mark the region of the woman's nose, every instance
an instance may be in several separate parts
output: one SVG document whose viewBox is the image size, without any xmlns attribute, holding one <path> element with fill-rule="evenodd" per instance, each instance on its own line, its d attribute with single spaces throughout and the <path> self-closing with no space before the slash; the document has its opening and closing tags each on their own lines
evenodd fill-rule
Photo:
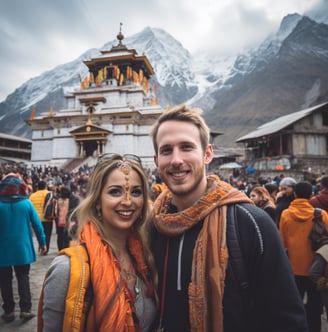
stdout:
<svg viewBox="0 0 328 332">
<path fill-rule="evenodd" d="M 123 196 L 122 200 L 122 204 L 123 202 L 125 205 L 130 204 L 131 204 L 131 199 L 130 194 L 127 190 Z"/>
</svg>

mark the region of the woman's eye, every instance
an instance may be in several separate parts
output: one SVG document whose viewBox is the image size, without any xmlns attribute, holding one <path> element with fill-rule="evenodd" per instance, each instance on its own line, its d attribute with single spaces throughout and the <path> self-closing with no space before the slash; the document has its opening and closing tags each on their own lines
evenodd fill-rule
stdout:
<svg viewBox="0 0 328 332">
<path fill-rule="evenodd" d="M 110 189 L 108 193 L 109 193 L 109 195 L 117 197 L 122 195 L 122 190 L 118 188 L 113 188 L 111 189 Z"/>
<path fill-rule="evenodd" d="M 132 196 L 137 197 L 141 196 L 143 193 L 141 188 L 136 188 L 132 190 L 131 193 Z"/>
</svg>

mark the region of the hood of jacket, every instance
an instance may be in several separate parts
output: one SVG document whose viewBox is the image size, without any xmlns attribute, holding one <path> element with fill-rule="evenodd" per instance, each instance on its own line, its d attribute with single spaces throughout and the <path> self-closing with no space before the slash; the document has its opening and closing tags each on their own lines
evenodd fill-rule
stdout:
<svg viewBox="0 0 328 332">
<path fill-rule="evenodd" d="M 314 207 L 313 207 L 308 199 L 299 198 L 295 198 L 290 204 L 288 208 L 288 213 L 289 211 L 290 216 L 294 221 L 301 222 L 305 222 L 311 219 L 313 219 L 314 215 Z"/>
</svg>

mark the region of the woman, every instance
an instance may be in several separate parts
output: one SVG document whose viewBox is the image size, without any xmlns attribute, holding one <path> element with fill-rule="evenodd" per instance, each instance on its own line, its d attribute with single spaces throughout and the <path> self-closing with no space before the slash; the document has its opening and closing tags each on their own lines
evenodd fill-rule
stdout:
<svg viewBox="0 0 328 332">
<path fill-rule="evenodd" d="M 256 206 L 260 207 L 262 209 L 269 214 L 273 221 L 275 222 L 276 218 L 276 211 L 274 203 L 268 191 L 264 187 L 258 186 L 253 188 L 250 194 L 250 198 L 252 199 Z"/>
<path fill-rule="evenodd" d="M 58 207 L 58 212 L 56 220 L 57 242 L 57 247 L 59 251 L 64 248 L 68 247 L 68 240 L 66 228 L 67 226 L 67 220 L 69 209 L 70 196 L 71 192 L 69 188 L 65 186 L 61 186 L 59 190 Z"/>
<path fill-rule="evenodd" d="M 91 304 L 86 317 L 81 317 L 81 324 L 88 327 L 78 331 L 148 331 L 154 319 L 156 307 L 152 280 L 153 272 L 148 267 L 154 265 L 152 256 L 148 246 L 146 227 L 145 223 L 148 219 L 148 187 L 147 178 L 142 168 L 140 159 L 136 156 L 126 156 L 114 155 L 107 159 L 105 154 L 95 168 L 91 176 L 87 196 L 76 209 L 77 217 L 79 221 L 78 232 L 79 240 L 87 250 L 90 268 L 90 278 L 92 286 L 92 297 Z M 62 254 L 55 258 L 47 274 L 43 291 L 44 295 L 40 298 L 39 311 L 39 331 L 70 331 L 72 327 L 67 325 L 65 314 L 70 304 L 67 292 L 70 275 L 75 272 L 69 270 L 73 260 Z M 73 248 L 63 249 L 62 253 Z M 129 157 L 136 160 L 125 159 Z"/>
<path fill-rule="evenodd" d="M 28 191 L 25 182 L 15 173 L 8 173 L 0 182 L 0 214 L 1 218 L 0 227 L 0 278 L 1 292 L 3 303 L 2 307 L 4 311 L 1 318 L 6 322 L 12 322 L 15 318 L 15 301 L 19 302 L 20 311 L 20 318 L 27 320 L 36 316 L 31 312 L 32 306 L 32 297 L 30 287 L 30 280 L 29 275 L 31 264 L 36 261 L 36 255 L 33 240 L 33 233 L 35 234 L 39 245 L 39 253 L 43 254 L 47 251 L 46 244 L 46 239 L 40 219 L 33 205 L 28 199 Z M 13 277 L 15 271 L 19 292 L 19 301 L 14 297 L 13 284 Z"/>
</svg>

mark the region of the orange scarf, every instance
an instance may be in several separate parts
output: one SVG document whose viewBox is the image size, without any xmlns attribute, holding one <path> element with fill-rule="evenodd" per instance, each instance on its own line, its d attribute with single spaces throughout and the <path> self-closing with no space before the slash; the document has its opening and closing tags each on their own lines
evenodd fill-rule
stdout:
<svg viewBox="0 0 328 332">
<path fill-rule="evenodd" d="M 224 282 L 228 259 L 228 252 L 226 242 L 226 205 L 231 203 L 242 202 L 253 203 L 246 195 L 235 189 L 225 182 L 219 180 L 218 176 L 208 176 L 208 188 L 205 194 L 192 206 L 186 210 L 171 214 L 166 214 L 168 205 L 172 198 L 172 194 L 168 191 L 161 194 L 154 204 L 153 213 L 153 218 L 155 227 L 159 232 L 168 236 L 176 236 L 181 234 L 193 226 L 201 220 L 205 218 L 203 226 L 196 241 L 193 253 L 191 282 L 188 289 L 191 332 L 197 332 L 214 331 L 219 332 L 223 332 L 223 308 L 222 304 L 224 291 Z"/>
<path fill-rule="evenodd" d="M 91 280 L 94 294 L 93 305 L 95 316 L 95 320 L 96 330 L 100 332 L 109 331 L 138 331 L 139 329 L 133 319 L 134 309 L 134 296 L 121 276 L 119 263 L 115 257 L 111 248 L 101 237 L 96 228 L 92 223 L 87 223 L 84 227 L 81 236 L 81 242 L 85 243 L 86 245 L 90 260 Z M 135 234 L 131 233 L 128 239 L 128 247 L 131 254 L 136 260 L 136 267 L 137 272 L 146 284 L 148 289 L 148 295 L 151 296 L 153 291 L 148 278 L 148 269 L 145 263 L 140 242 L 137 239 Z"/>
</svg>

